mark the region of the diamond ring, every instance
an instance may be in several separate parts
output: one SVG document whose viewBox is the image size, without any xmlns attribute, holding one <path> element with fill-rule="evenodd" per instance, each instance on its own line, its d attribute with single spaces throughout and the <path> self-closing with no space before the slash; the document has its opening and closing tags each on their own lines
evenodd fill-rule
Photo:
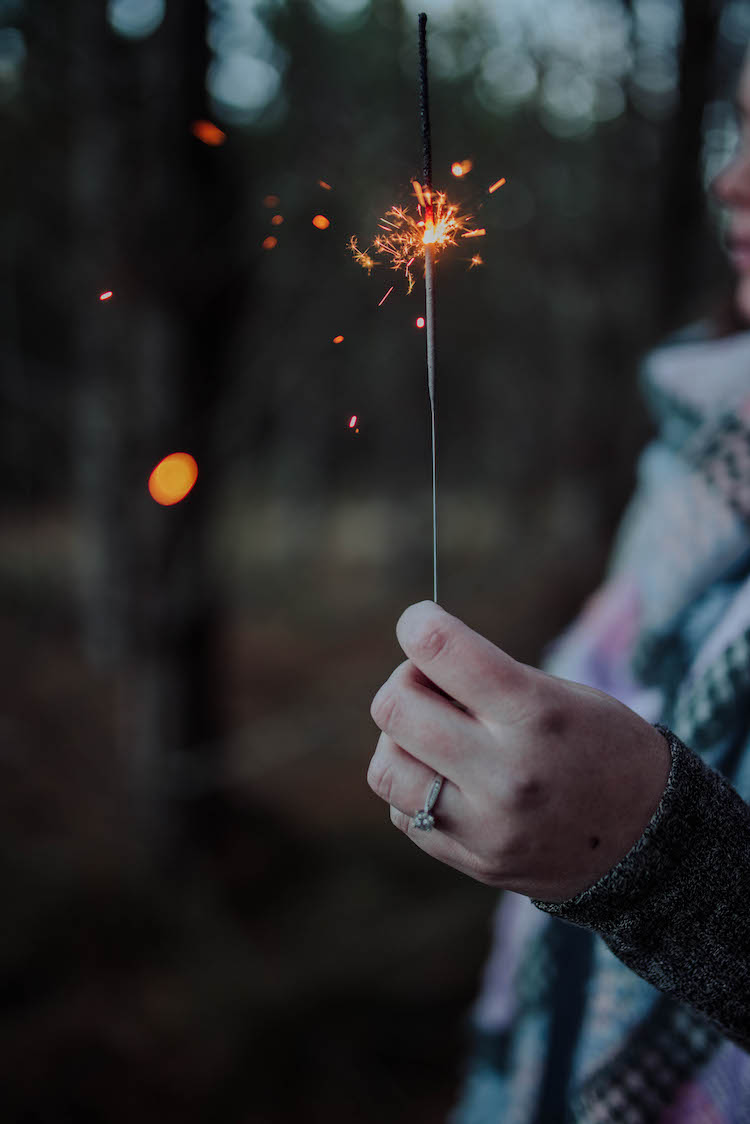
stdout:
<svg viewBox="0 0 750 1124">
<path fill-rule="evenodd" d="M 414 819 L 414 827 L 419 830 L 428 831 L 433 829 L 435 822 L 434 816 L 431 813 L 441 790 L 444 778 L 440 775 L 436 774 L 425 802 L 424 808 L 416 812 Z"/>
</svg>

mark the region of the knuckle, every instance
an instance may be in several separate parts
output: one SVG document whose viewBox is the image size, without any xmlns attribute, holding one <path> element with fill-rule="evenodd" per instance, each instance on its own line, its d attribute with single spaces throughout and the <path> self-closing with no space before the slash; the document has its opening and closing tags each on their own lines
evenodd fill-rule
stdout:
<svg viewBox="0 0 750 1124">
<path fill-rule="evenodd" d="M 562 738 L 568 730 L 570 720 L 566 707 L 558 704 L 548 704 L 541 707 L 537 716 L 536 723 L 539 735 L 543 738 Z"/>
<path fill-rule="evenodd" d="M 404 834 L 408 834 L 408 829 L 410 821 L 409 816 L 392 806 L 390 808 L 390 818 L 393 825 Z"/>
<path fill-rule="evenodd" d="M 382 688 L 374 698 L 371 707 L 371 716 L 374 722 L 382 731 L 392 727 L 398 711 L 398 697 L 393 690 Z"/>
<path fill-rule="evenodd" d="M 522 774 L 513 778 L 509 783 L 509 798 L 508 803 L 513 811 L 524 813 L 536 811 L 547 803 L 549 796 L 548 788 L 541 778 L 534 774 Z"/>
<path fill-rule="evenodd" d="M 438 626 L 428 629 L 416 638 L 415 645 L 419 654 L 424 658 L 428 659 L 435 659 L 444 651 L 448 643 L 448 635 L 445 628 Z"/>
<path fill-rule="evenodd" d="M 369 786 L 374 793 L 389 802 L 393 786 L 393 770 L 390 762 L 375 754 L 371 760 L 367 775 L 367 781 Z"/>
</svg>

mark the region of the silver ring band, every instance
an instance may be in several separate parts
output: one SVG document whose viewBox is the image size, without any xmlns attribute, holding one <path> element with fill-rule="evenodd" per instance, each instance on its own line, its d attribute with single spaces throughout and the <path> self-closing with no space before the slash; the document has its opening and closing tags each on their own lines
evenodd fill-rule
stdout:
<svg viewBox="0 0 750 1124">
<path fill-rule="evenodd" d="M 419 830 L 428 831 L 433 829 L 435 822 L 432 810 L 439 796 L 443 783 L 444 779 L 440 774 L 436 774 L 433 780 L 425 802 L 424 808 L 416 812 L 414 819 L 414 827 Z"/>
</svg>

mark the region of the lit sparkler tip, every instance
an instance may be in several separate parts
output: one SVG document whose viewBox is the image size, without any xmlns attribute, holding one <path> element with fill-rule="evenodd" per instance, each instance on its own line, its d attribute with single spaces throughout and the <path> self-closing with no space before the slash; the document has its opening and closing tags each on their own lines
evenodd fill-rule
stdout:
<svg viewBox="0 0 750 1124">
<path fill-rule="evenodd" d="M 107 301 L 113 297 L 113 291 L 110 290 L 102 292 L 99 296 L 99 300 L 103 302 L 103 301 Z"/>
<path fill-rule="evenodd" d="M 488 192 L 491 194 L 501 187 L 507 182 L 505 177 L 502 177 L 489 187 Z"/>
</svg>

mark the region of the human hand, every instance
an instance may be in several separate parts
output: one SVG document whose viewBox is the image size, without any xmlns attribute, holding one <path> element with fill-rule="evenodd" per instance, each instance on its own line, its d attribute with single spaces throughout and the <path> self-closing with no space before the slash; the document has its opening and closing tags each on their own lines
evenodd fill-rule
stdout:
<svg viewBox="0 0 750 1124">
<path fill-rule="evenodd" d="M 517 661 L 429 600 L 409 607 L 397 622 L 397 638 L 407 658 L 375 695 L 370 713 L 382 732 L 367 774 L 371 789 L 391 805 L 391 821 L 426 853 L 479 881 L 546 901 L 562 901 L 584 890 L 619 862 L 638 840 L 657 807 L 669 777 L 671 758 L 666 739 L 652 726 L 614 698 L 595 689 L 552 676 Z M 414 828 L 412 818 L 423 805 L 436 772 L 446 778 L 434 811 L 436 825 L 429 833 Z"/>
</svg>

